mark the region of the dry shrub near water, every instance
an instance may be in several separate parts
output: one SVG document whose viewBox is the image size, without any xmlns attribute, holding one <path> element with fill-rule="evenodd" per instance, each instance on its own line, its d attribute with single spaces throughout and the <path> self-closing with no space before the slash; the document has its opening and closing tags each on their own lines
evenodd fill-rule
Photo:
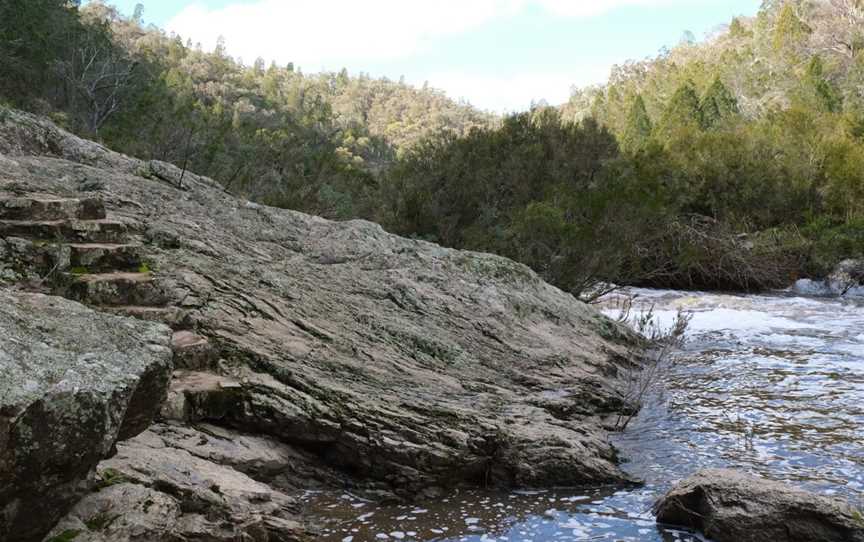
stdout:
<svg viewBox="0 0 864 542">
<path fill-rule="evenodd" d="M 634 312 L 635 296 L 626 296 L 618 303 L 619 313 L 617 321 L 631 327 L 646 339 L 648 343 L 645 353 L 639 360 L 625 366 L 623 373 L 619 375 L 619 392 L 627 409 L 618 415 L 614 428 L 618 431 L 624 431 L 643 406 L 650 391 L 665 382 L 673 365 L 671 354 L 684 345 L 686 331 L 692 319 L 693 314 L 679 309 L 670 326 L 666 327 L 657 318 L 654 305 Z"/>
<path fill-rule="evenodd" d="M 647 245 L 638 248 L 639 258 L 644 267 L 654 270 L 642 280 L 637 281 L 640 285 L 692 290 L 696 289 L 742 291 L 760 291 L 788 286 L 797 278 L 811 246 L 795 227 L 773 229 L 745 234 L 727 224 L 702 215 L 686 215 L 668 224 L 660 236 Z"/>
</svg>

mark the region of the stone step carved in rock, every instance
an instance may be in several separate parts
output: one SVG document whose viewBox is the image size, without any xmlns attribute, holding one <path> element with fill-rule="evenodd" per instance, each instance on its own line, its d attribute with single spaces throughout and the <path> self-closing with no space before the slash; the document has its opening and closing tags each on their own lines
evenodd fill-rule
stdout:
<svg viewBox="0 0 864 542">
<path fill-rule="evenodd" d="M 129 317 L 145 321 L 165 323 L 174 330 L 180 330 L 189 326 L 188 319 L 189 317 L 188 312 L 178 307 L 170 306 L 150 306 L 128 305 L 121 305 L 117 306 L 102 306 L 96 307 L 100 311 L 122 316 Z"/>
<path fill-rule="evenodd" d="M 142 253 L 142 246 L 135 244 L 89 243 L 83 244 L 70 244 L 70 267 L 84 270 L 88 273 L 112 271 L 142 271 L 143 266 Z"/>
<path fill-rule="evenodd" d="M 125 306 L 131 305 L 146 306 L 160 306 L 166 303 L 165 296 L 156 283 L 150 273 L 119 273 L 72 275 L 67 275 L 68 285 L 64 286 L 59 293 L 65 297 L 90 305 Z"/>
<path fill-rule="evenodd" d="M 42 221 L 0 220 L 0 237 L 22 237 L 50 241 L 61 241 L 85 243 L 113 243 L 125 241 L 128 229 L 125 223 L 107 219 L 98 220 L 64 220 Z"/>
<path fill-rule="evenodd" d="M 167 398 L 162 407 L 161 415 L 162 419 L 193 422 L 205 419 L 214 420 L 226 417 L 231 410 L 239 408 L 243 401 L 243 384 L 237 379 L 208 372 L 177 370 L 173 374 Z"/>
<path fill-rule="evenodd" d="M 58 198 L 50 196 L 30 196 L 28 197 L 0 197 L 0 220 L 29 221 L 84 220 L 96 220 L 105 219 L 106 215 L 104 204 L 99 199 L 76 199 Z"/>
<path fill-rule="evenodd" d="M 199 370 L 205 370 L 215 368 L 219 360 L 219 352 L 215 347 L 207 338 L 186 330 L 174 332 L 172 340 L 172 347 L 174 354 L 174 364 L 176 369 Z"/>
</svg>

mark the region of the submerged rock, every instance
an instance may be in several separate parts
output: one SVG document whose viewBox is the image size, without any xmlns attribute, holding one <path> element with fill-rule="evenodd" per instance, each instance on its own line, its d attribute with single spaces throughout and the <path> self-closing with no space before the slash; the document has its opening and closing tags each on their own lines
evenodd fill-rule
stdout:
<svg viewBox="0 0 864 542">
<path fill-rule="evenodd" d="M 0 540 L 7 542 L 39 540 L 53 525 L 92 485 L 92 474 L 98 462 L 108 455 L 119 437 L 135 436 L 150 424 L 166 392 L 171 370 L 170 330 L 166 326 L 100 314 L 74 302 L 44 295 L 15 293 L 0 290 L 0 467 Z"/>
<path fill-rule="evenodd" d="M 718 542 L 864 542 L 864 514 L 845 502 L 796 489 L 784 484 L 730 470 L 711 469 L 701 471 L 680 483 L 654 505 L 658 523 L 685 526 L 699 531 Z"/>
</svg>

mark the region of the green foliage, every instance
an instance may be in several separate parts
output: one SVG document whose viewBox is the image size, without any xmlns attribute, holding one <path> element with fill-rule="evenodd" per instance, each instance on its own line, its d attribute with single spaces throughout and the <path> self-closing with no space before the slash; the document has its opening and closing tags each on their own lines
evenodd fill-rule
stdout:
<svg viewBox="0 0 864 542">
<path fill-rule="evenodd" d="M 838 113 L 842 108 L 842 97 L 833 84 L 825 78 L 823 61 L 819 55 L 814 55 L 810 61 L 807 68 L 805 80 L 806 84 L 805 89 L 812 93 L 815 99 L 816 105 L 823 110 L 832 113 Z"/>
<path fill-rule="evenodd" d="M 544 107 L 505 118 L 500 129 L 475 130 L 462 139 L 445 132 L 427 141 L 399 162 L 383 185 L 384 223 L 396 232 L 431 239 L 449 246 L 496 252 L 529 265 L 548 280 L 575 295 L 588 295 L 598 280 L 631 280 L 642 271 L 634 264 L 636 240 L 648 241 L 665 211 L 666 187 L 660 182 L 661 170 L 656 168 L 657 147 L 642 150 L 646 162 L 637 165 L 621 157 L 613 137 L 590 118 L 578 124 L 563 122 L 558 112 Z"/>
<path fill-rule="evenodd" d="M 812 31 L 810 27 L 797 16 L 795 2 L 786 1 L 781 8 L 774 27 L 772 44 L 775 52 L 782 54 L 790 54 L 795 55 L 802 44 Z"/>
<path fill-rule="evenodd" d="M 74 132 L 100 140 L 115 149 L 145 159 L 158 159 L 221 181 L 229 190 L 256 200 L 335 218 L 372 216 L 378 175 L 396 158 L 430 134 L 446 128 L 459 135 L 494 122 L 491 116 L 451 100 L 439 91 L 365 76 L 352 77 L 346 70 L 305 76 L 291 66 L 266 68 L 261 60 L 248 67 L 225 55 L 225 44 L 210 54 L 193 48 L 155 28 L 142 28 L 140 14 L 128 19 L 98 0 L 80 9 L 64 0 L 9 0 L 0 4 L 0 95 L 20 107 L 51 115 Z"/>
<path fill-rule="evenodd" d="M 632 162 L 645 166 L 633 143 L 635 106 L 622 100 L 625 95 L 641 97 L 647 116 L 660 119 L 650 139 L 663 150 L 651 158 L 666 169 L 664 181 L 674 188 L 671 200 L 673 223 L 683 224 L 693 216 L 704 217 L 712 225 L 710 236 L 700 237 L 693 228 L 672 230 L 660 243 L 676 250 L 656 250 L 661 259 L 640 258 L 647 268 L 669 267 L 655 284 L 718 287 L 718 280 L 712 285 L 708 275 L 727 276 L 727 287 L 742 287 L 745 279 L 707 265 L 713 260 L 737 261 L 753 275 L 745 282 L 758 288 L 772 283 L 797 264 L 799 273 L 823 273 L 839 260 L 864 253 L 860 230 L 864 224 L 864 97 L 864 55 L 861 50 L 864 11 L 845 2 L 815 3 L 798 0 L 767 0 L 755 19 L 734 19 L 727 30 L 703 42 L 676 47 L 651 60 L 616 67 L 606 88 L 579 90 L 563 108 L 568 117 L 594 116 L 618 137 Z M 754 240 L 760 232 L 780 232 L 789 257 L 775 250 L 750 250 L 749 255 L 760 254 L 766 266 L 738 260 L 742 247 L 730 241 L 740 234 Z M 682 241 L 681 231 L 691 232 Z"/>
<path fill-rule="evenodd" d="M 630 108 L 627 125 L 622 137 L 622 144 L 625 149 L 630 150 L 637 150 L 643 147 L 650 139 L 652 132 L 652 123 L 647 111 L 644 100 L 641 95 L 637 95 Z"/>
<path fill-rule="evenodd" d="M 702 126 L 703 123 L 702 114 L 698 97 L 694 83 L 688 79 L 683 82 L 676 90 L 666 107 L 660 126 L 661 132 L 668 135 L 678 128 L 694 128 Z"/>
<path fill-rule="evenodd" d="M 752 32 L 747 29 L 742 22 L 740 18 L 735 17 L 730 24 L 729 31 L 730 36 L 736 39 L 742 39 L 747 38 L 752 36 Z"/>
<path fill-rule="evenodd" d="M 376 218 L 395 231 L 457 247 L 496 252 L 524 262 L 566 290 L 582 296 L 599 280 L 684 287 L 759 288 L 781 285 L 794 271 L 821 273 L 839 259 L 864 253 L 864 80 L 864 11 L 846 2 L 814 3 L 803 0 L 766 0 L 756 19 L 735 18 L 727 30 L 702 43 L 691 38 L 650 60 L 616 66 L 607 86 L 578 90 L 561 109 L 542 107 L 500 119 L 449 99 L 439 91 L 343 71 L 306 75 L 292 64 L 267 66 L 258 59 L 250 67 L 227 56 L 224 42 L 210 54 L 152 27 L 142 28 L 140 12 L 128 19 L 98 0 L 81 7 L 64 0 L 4 0 L 0 8 L 0 102 L 48 115 L 69 129 L 146 160 L 161 160 L 220 181 L 228 190 L 260 202 L 339 219 Z"/>
<path fill-rule="evenodd" d="M 63 54 L 67 38 L 80 28 L 74 6 L 65 0 L 4 0 L 0 5 L 0 74 L 0 94 L 19 106 L 31 104 L 44 89 L 53 63 Z"/>
<path fill-rule="evenodd" d="M 703 128 L 710 128 L 731 118 L 739 113 L 737 100 L 722 82 L 718 77 L 704 94 L 699 106 Z"/>
<path fill-rule="evenodd" d="M 59 534 L 47 540 L 47 542 L 71 542 L 77 538 L 81 533 L 81 531 L 69 529 L 70 530 L 65 530 Z"/>
<path fill-rule="evenodd" d="M 864 219 L 858 218 L 851 221 L 840 222 L 825 216 L 821 216 L 812 220 L 802 228 L 802 232 L 812 243 L 804 271 L 809 275 L 823 277 L 829 274 L 839 261 L 849 258 L 864 258 Z"/>
<path fill-rule="evenodd" d="M 84 523 L 90 531 L 97 532 L 106 530 L 121 516 L 116 514 L 113 515 L 106 511 L 107 512 L 101 512 L 84 521 Z"/>
<path fill-rule="evenodd" d="M 96 491 L 112 486 L 128 482 L 130 480 L 124 475 L 115 469 L 109 468 L 101 472 L 95 487 Z"/>
</svg>

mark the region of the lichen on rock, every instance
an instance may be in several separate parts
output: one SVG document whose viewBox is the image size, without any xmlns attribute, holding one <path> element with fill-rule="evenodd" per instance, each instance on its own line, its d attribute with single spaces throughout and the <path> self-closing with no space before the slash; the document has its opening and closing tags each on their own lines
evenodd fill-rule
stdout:
<svg viewBox="0 0 864 542">
<path fill-rule="evenodd" d="M 100 198 L 107 210 L 107 219 L 85 231 L 67 228 L 69 235 L 114 235 L 113 243 L 135 244 L 148 273 L 70 276 L 73 286 L 59 291 L 105 311 L 164 321 L 174 327 L 178 357 L 185 371 L 176 375 L 164 415 L 188 426 L 203 422 L 268 438 L 303 454 L 309 475 L 333 483 L 333 472 L 343 473 L 345 485 L 409 497 L 433 487 L 468 485 L 529 486 L 625 482 L 607 435 L 607 419 L 623 406 L 616 378 L 642 347 L 633 334 L 566 293 L 546 283 L 527 267 L 497 256 L 454 250 L 389 234 L 376 224 L 359 220 L 338 223 L 292 211 L 253 204 L 228 194 L 211 180 L 186 172 L 182 188 L 154 177 L 151 165 L 70 135 L 44 120 L 15 112 L 20 120 L 0 125 L 0 153 L 8 154 L 16 166 L 0 161 L 0 194 L 46 193 L 65 198 Z M 201 353 L 189 345 L 188 336 L 200 337 Z M 537 400 L 545 394 L 557 397 L 555 401 Z"/>
<path fill-rule="evenodd" d="M 93 472 L 98 462 L 107 456 L 120 434 L 132 435 L 149 425 L 165 392 L 172 367 L 169 329 L 162 325 L 142 322 L 100 314 L 71 301 L 37 294 L 23 294 L 0 290 L 0 391 L 0 539 L 8 542 L 38 540 L 90 486 Z M 148 397 L 136 401 L 145 389 Z"/>
</svg>

